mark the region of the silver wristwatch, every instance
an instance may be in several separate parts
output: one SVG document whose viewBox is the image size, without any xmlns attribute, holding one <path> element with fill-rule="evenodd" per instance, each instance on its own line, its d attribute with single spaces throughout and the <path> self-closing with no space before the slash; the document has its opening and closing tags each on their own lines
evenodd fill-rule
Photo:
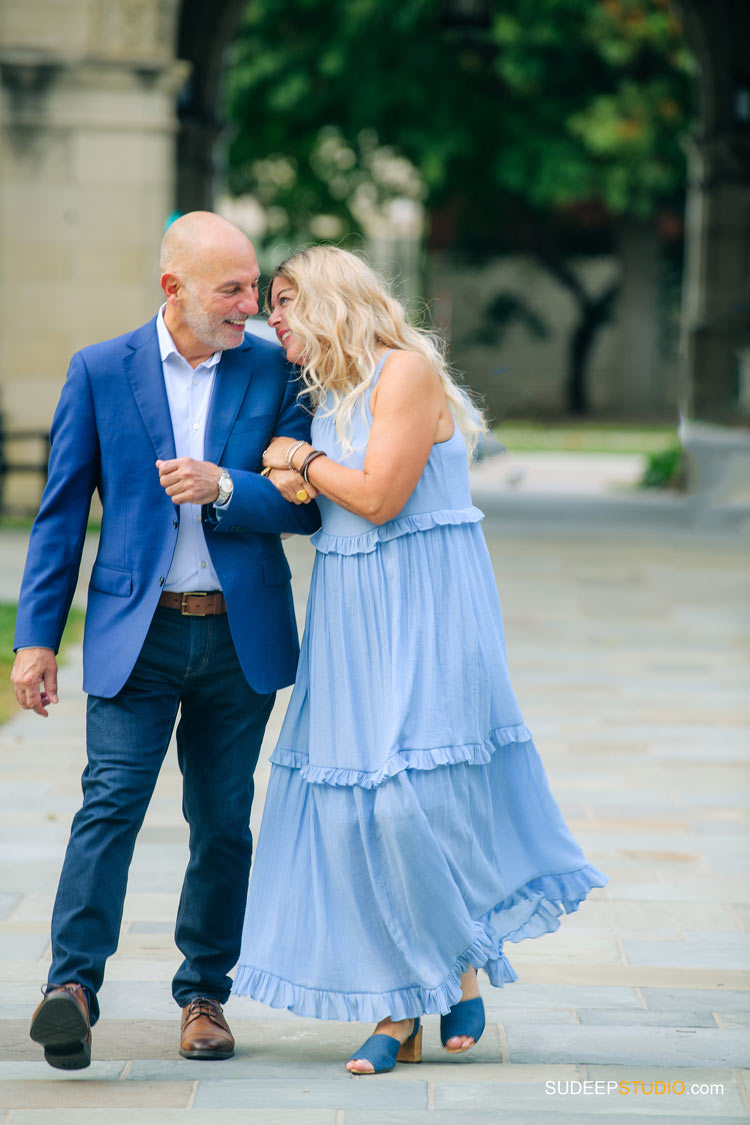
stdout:
<svg viewBox="0 0 750 1125">
<path fill-rule="evenodd" d="M 218 496 L 214 503 L 220 506 L 225 505 L 231 497 L 233 490 L 233 482 L 231 476 L 226 470 L 222 468 L 220 477 L 218 483 Z"/>
</svg>

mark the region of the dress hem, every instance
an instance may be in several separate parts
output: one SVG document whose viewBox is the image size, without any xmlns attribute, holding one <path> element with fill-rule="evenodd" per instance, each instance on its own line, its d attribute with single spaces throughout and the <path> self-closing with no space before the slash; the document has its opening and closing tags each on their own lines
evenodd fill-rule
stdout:
<svg viewBox="0 0 750 1125">
<path fill-rule="evenodd" d="M 244 964 L 238 965 L 232 988 L 233 995 L 247 995 L 274 1008 L 284 1008 L 302 1017 L 341 1021 L 376 1021 L 388 1016 L 397 1020 L 432 1014 L 445 1014 L 461 997 L 461 976 L 471 965 L 486 971 L 493 986 L 500 987 L 519 979 L 503 951 L 504 940 L 515 942 L 559 929 L 561 914 L 575 912 L 591 890 L 607 883 L 607 877 L 591 864 L 574 871 L 532 879 L 474 923 L 474 940 L 459 957 L 442 983 L 433 988 L 414 986 L 378 993 L 328 991 L 296 984 L 266 971 Z"/>
</svg>

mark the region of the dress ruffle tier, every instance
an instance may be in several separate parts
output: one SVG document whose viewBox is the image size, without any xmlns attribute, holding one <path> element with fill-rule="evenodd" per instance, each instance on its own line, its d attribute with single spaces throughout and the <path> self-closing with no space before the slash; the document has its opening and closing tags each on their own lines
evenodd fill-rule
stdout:
<svg viewBox="0 0 750 1125">
<path fill-rule="evenodd" d="M 326 533 L 322 528 L 311 537 L 311 541 L 318 552 L 325 554 L 333 553 L 346 556 L 350 555 L 374 552 L 380 544 L 411 533 L 428 530 L 441 526 L 452 526 L 468 523 L 479 523 L 484 517 L 483 511 L 473 505 L 459 510 L 447 509 L 425 512 L 419 512 L 393 519 L 384 524 L 375 526 L 359 534 L 345 535 L 334 535 Z"/>
<path fill-rule="evenodd" d="M 602 887 L 607 878 L 593 866 L 588 866 L 565 875 L 543 877 L 530 883 L 476 924 L 474 941 L 457 959 L 449 975 L 437 987 L 410 986 L 376 994 L 355 991 L 337 992 L 306 987 L 281 978 L 270 972 L 240 965 L 236 974 L 233 991 L 253 998 L 274 1008 L 284 1008 L 302 1017 L 341 1021 L 375 1022 L 389 1014 L 393 1020 L 412 1018 L 416 1015 L 445 1014 L 461 997 L 461 976 L 471 966 L 485 970 L 493 987 L 502 987 L 519 979 L 503 950 L 503 939 L 497 940 L 491 918 L 505 911 L 530 906 L 532 911 L 526 923 L 504 939 L 514 942 L 552 932 L 559 928 L 560 914 L 574 912 L 593 887 Z"/>
</svg>

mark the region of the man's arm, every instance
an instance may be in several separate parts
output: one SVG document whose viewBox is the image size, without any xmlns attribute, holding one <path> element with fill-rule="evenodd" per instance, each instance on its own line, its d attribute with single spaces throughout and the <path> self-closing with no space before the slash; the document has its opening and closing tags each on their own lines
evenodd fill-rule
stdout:
<svg viewBox="0 0 750 1125">
<path fill-rule="evenodd" d="M 204 508 L 205 524 L 215 533 L 240 533 L 249 531 L 263 533 L 281 533 L 288 532 L 308 535 L 320 528 L 320 515 L 316 505 L 312 503 L 298 505 L 287 501 L 273 483 L 260 475 L 260 465 L 257 473 L 234 469 L 228 465 L 227 470 L 232 477 L 234 487 L 231 499 L 226 508 L 217 510 L 211 504 Z M 308 440 L 310 435 L 311 414 L 306 405 L 298 400 L 299 379 L 293 376 L 288 382 L 275 427 L 275 432 L 287 434 L 292 437 Z"/>
<path fill-rule="evenodd" d="M 48 480 L 31 534 L 19 600 L 14 646 L 18 651 L 11 678 L 19 705 L 46 716 L 45 704 L 58 701 L 55 658 L 76 586 L 91 500 L 99 475 L 99 449 L 88 377 L 83 359 L 78 353 L 72 359 L 51 428 L 51 447 Z"/>
</svg>

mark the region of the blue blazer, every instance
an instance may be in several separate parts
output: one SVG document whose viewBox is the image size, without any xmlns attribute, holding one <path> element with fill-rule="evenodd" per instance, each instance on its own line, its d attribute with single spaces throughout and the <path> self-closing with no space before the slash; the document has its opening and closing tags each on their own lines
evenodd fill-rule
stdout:
<svg viewBox="0 0 750 1125">
<path fill-rule="evenodd" d="M 84 349 L 73 356 L 52 425 L 49 477 L 32 531 L 19 601 L 15 646 L 47 646 L 57 651 L 75 590 L 92 495 L 98 489 L 103 508 L 101 535 L 89 587 L 84 640 L 84 691 L 109 698 L 122 688 L 137 660 L 171 564 L 181 515 L 160 484 L 155 460 L 175 458 L 176 454 L 154 318 L 136 331 Z M 290 505 L 267 479 L 260 476 L 262 452 L 274 433 L 309 438 L 310 415 L 297 400 L 298 385 L 279 347 L 268 341 L 246 335 L 244 345 L 224 352 L 217 371 L 205 435 L 204 458 L 228 468 L 235 486 L 227 512 L 218 520 L 212 504 L 203 508 L 203 525 L 210 554 L 224 592 L 232 635 L 245 678 L 258 693 L 267 693 L 294 681 L 299 648 L 290 585 L 291 573 L 281 545 L 280 532 L 312 533 L 321 523 L 316 505 Z"/>
</svg>

